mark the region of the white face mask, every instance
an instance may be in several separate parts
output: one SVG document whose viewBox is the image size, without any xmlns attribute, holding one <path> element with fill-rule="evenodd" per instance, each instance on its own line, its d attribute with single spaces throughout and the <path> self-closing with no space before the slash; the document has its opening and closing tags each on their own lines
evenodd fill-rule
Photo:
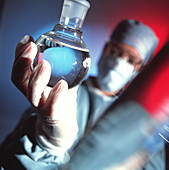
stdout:
<svg viewBox="0 0 169 170">
<path fill-rule="evenodd" d="M 108 92 L 114 92 L 121 89 L 127 84 L 131 81 L 133 80 L 133 79 L 137 74 L 136 70 L 135 72 L 133 66 L 122 59 L 123 58 L 112 56 L 113 57 L 109 56 L 106 57 L 102 57 L 99 62 L 99 67 L 98 83 L 101 89 Z"/>
</svg>

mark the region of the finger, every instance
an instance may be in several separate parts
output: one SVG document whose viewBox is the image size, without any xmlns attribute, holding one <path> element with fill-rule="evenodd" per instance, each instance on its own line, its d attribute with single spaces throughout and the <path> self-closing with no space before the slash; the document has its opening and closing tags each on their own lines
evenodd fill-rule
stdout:
<svg viewBox="0 0 169 170">
<path fill-rule="evenodd" d="M 52 120 L 53 120 L 53 122 L 57 123 L 57 126 L 60 127 L 67 125 L 71 125 L 74 129 L 77 129 L 76 111 L 77 107 L 76 100 L 69 98 L 68 92 L 69 94 L 68 86 L 67 82 L 63 80 L 60 80 L 57 84 L 51 91 L 46 103 L 43 108 L 41 108 L 38 112 L 41 116 L 41 117 L 45 119 L 48 118 Z"/>
<path fill-rule="evenodd" d="M 27 97 L 30 102 L 36 107 L 38 106 L 40 101 L 43 96 L 44 91 L 49 81 L 51 74 L 51 67 L 49 63 L 45 60 L 42 60 L 35 68 L 32 74 L 29 82 L 28 89 Z"/>
<path fill-rule="evenodd" d="M 45 116 L 55 117 L 57 116 L 58 118 L 58 114 L 63 114 L 60 112 L 64 112 L 64 108 L 66 107 L 65 103 L 66 95 L 68 91 L 68 85 L 66 81 L 62 80 L 61 79 L 51 91 L 47 100 L 46 103 L 45 107 L 43 107 L 43 111 L 44 111 L 46 115 Z"/>
<path fill-rule="evenodd" d="M 34 40 L 31 36 L 27 35 L 24 36 L 24 37 L 20 39 L 19 43 L 17 45 L 15 52 L 15 59 L 19 58 L 17 57 L 19 56 L 23 53 L 24 49 L 24 46 L 26 49 L 26 45 L 30 42 L 34 42 Z"/>
<path fill-rule="evenodd" d="M 31 42 L 29 42 L 26 48 L 25 48 L 23 52 L 18 58 L 16 62 L 14 62 L 12 70 L 11 79 L 12 81 L 19 90 L 25 95 L 26 95 L 29 80 L 32 73 L 31 65 L 32 65 L 33 60 L 35 57 L 37 53 L 37 47 L 35 43 Z"/>
</svg>

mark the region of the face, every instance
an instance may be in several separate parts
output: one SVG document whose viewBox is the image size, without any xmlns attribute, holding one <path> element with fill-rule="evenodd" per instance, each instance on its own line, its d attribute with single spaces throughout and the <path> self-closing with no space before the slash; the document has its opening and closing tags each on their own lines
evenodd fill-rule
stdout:
<svg viewBox="0 0 169 170">
<path fill-rule="evenodd" d="M 134 67 L 135 71 L 139 72 L 141 68 L 143 63 L 142 59 L 138 51 L 133 47 L 127 44 L 119 43 L 115 43 L 109 42 L 111 43 L 107 43 L 103 52 L 106 56 L 118 56 L 120 57 L 128 63 Z"/>
<path fill-rule="evenodd" d="M 114 43 L 110 42 L 112 43 L 107 43 L 104 49 L 103 54 L 100 59 L 98 65 L 98 84 L 100 88 L 101 89 L 106 92 L 117 92 L 123 88 L 130 82 L 131 82 L 140 70 L 142 66 L 143 62 L 137 50 L 131 46 L 126 44 L 118 43 Z"/>
</svg>

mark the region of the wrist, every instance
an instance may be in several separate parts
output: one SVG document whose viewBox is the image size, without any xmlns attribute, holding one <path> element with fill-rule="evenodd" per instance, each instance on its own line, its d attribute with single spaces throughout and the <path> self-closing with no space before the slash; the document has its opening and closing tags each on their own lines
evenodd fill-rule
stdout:
<svg viewBox="0 0 169 170">
<path fill-rule="evenodd" d="M 41 148 L 45 149 L 53 155 L 60 156 L 65 154 L 72 146 L 76 138 L 77 134 L 76 132 L 73 136 L 65 135 L 65 136 L 61 133 L 61 129 L 63 129 L 58 126 L 58 122 L 55 119 L 48 117 L 47 118 L 39 116 L 36 123 L 36 138 L 37 142 Z"/>
</svg>

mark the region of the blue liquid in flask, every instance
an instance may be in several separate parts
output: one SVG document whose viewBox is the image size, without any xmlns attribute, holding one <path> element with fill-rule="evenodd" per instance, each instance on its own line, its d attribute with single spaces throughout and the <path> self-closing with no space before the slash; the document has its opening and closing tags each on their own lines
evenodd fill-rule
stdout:
<svg viewBox="0 0 169 170">
<path fill-rule="evenodd" d="M 58 41 L 56 41 L 50 37 L 50 39 L 47 35 L 43 35 L 36 41 L 38 48 L 38 52 L 36 58 L 35 56 L 34 65 L 33 63 L 34 67 L 42 60 L 46 60 L 50 63 L 52 71 L 51 73 L 51 77 L 49 81 L 48 86 L 52 87 L 56 85 L 58 81 L 62 79 L 66 81 L 68 83 L 68 87 L 71 88 L 81 83 L 87 74 L 89 70 L 90 66 L 90 59 L 89 52 L 87 51 L 82 51 L 78 49 L 68 47 L 67 45 L 64 45 Z"/>
</svg>

